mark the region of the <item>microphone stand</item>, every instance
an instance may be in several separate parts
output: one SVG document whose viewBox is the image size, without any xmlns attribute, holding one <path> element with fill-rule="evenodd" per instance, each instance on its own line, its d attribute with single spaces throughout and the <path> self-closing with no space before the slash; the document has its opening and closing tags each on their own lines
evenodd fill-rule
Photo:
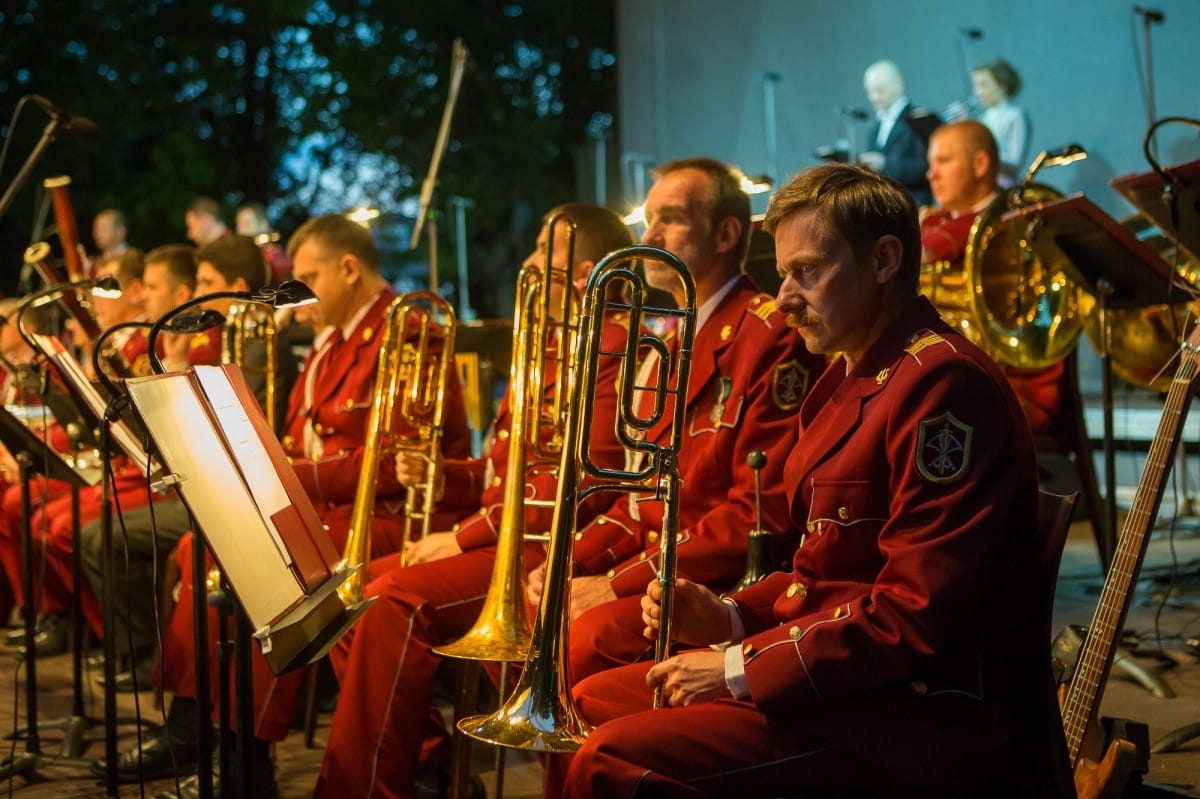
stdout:
<svg viewBox="0 0 1200 799">
<path fill-rule="evenodd" d="M 0 200 L 0 219 L 2 219 L 18 193 L 27 181 L 47 148 L 57 138 L 60 128 L 60 117 L 54 116 L 45 127 L 38 141 L 3 196 Z M 21 103 L 26 102 L 26 98 L 22 98 Z"/>
<path fill-rule="evenodd" d="M 420 239 L 423 224 L 429 222 L 430 250 L 429 279 L 429 290 L 436 294 L 438 289 L 438 278 L 436 221 L 431 209 L 433 202 L 433 195 L 441 160 L 447 148 L 451 121 L 456 103 L 468 53 L 460 38 L 455 38 L 452 47 L 452 64 L 448 95 L 432 156 L 430 168 L 422 187 L 420 198 L 420 206 L 411 236 L 409 250 L 415 250 Z"/>
<path fill-rule="evenodd" d="M 111 327 L 104 331 L 93 344 L 93 368 L 99 381 L 105 386 L 111 399 L 105 409 L 100 426 L 99 448 L 105 471 L 102 486 L 100 516 L 102 549 L 101 586 L 101 606 L 104 629 L 103 654 L 105 741 L 105 799 L 116 799 L 119 795 L 117 764 L 116 650 L 115 631 L 115 553 L 113 541 L 113 505 L 111 460 L 113 456 L 112 447 L 111 425 L 120 419 L 128 399 L 107 376 L 102 367 L 100 354 L 108 337 L 123 329 L 150 327 L 146 322 L 125 322 Z M 139 725 L 138 746 L 142 742 Z"/>
<path fill-rule="evenodd" d="M 1135 7 L 1135 12 L 1142 16 L 1143 38 L 1143 48 L 1145 60 L 1146 88 L 1146 107 L 1149 127 L 1153 128 L 1157 117 L 1156 110 L 1156 93 L 1153 69 L 1152 46 L 1151 27 L 1153 23 L 1162 21 L 1162 16 L 1156 18 L 1145 10 Z"/>
</svg>

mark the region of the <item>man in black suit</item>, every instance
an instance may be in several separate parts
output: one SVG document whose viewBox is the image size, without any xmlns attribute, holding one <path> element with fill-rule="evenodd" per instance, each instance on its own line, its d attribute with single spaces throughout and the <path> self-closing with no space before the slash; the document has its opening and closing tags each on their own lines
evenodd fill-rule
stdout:
<svg viewBox="0 0 1200 799">
<path fill-rule="evenodd" d="M 859 155 L 859 163 L 879 173 L 897 180 L 912 193 L 920 205 L 932 204 L 932 195 L 925 174 L 927 167 L 927 144 L 929 136 L 940 120 L 935 114 L 925 109 L 914 109 L 905 93 L 905 87 L 900 71 L 892 61 L 880 60 L 869 66 L 864 74 L 864 89 L 875 110 L 876 120 L 869 130 L 865 151 Z"/>
</svg>

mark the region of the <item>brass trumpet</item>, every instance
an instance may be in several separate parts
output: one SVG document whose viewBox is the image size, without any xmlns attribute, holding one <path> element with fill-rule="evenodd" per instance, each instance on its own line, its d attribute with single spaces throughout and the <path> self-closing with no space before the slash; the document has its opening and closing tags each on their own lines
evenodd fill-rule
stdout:
<svg viewBox="0 0 1200 799">
<path fill-rule="evenodd" d="M 544 586 L 527 661 L 515 691 L 493 715 L 464 718 L 457 727 L 475 739 L 507 747 L 554 752 L 576 751 L 589 731 L 570 698 L 566 664 L 571 561 L 576 512 L 580 503 L 596 491 L 647 493 L 664 504 L 659 572 L 663 621 L 656 644 L 656 661 L 667 657 L 675 570 L 680 485 L 677 460 L 682 436 L 696 310 L 694 281 L 682 262 L 668 251 L 646 246 L 635 246 L 616 251 L 602 259 L 589 278 L 580 317 L 579 345 L 575 350 L 570 402 Z M 617 435 L 630 456 L 624 469 L 605 468 L 592 461 L 586 436 L 592 425 L 593 398 L 597 389 L 598 366 L 601 356 L 622 358 Z M 651 308 L 644 303 L 645 280 L 628 264 L 642 258 L 663 263 L 682 283 L 684 308 Z M 601 352 L 600 339 L 605 311 L 612 306 L 629 310 L 629 335 L 623 352 Z M 642 318 L 647 315 L 678 319 L 676 351 L 664 340 L 648 332 Z M 667 443 L 659 445 L 639 437 L 668 417 L 672 423 Z M 650 385 L 639 385 L 639 373 L 650 356 L 658 358 L 657 376 Z M 647 414 L 639 413 L 634 400 L 645 390 L 653 390 L 653 405 Z M 628 287 L 628 302 L 612 299 L 608 288 L 620 281 Z M 581 470 L 591 481 L 580 489 Z"/>
<path fill-rule="evenodd" d="M 380 459 L 404 450 L 420 453 L 428 465 L 423 482 L 407 488 L 405 507 L 405 540 L 410 538 L 414 521 L 421 521 L 422 537 L 429 533 L 435 503 L 446 388 L 453 356 L 456 319 L 452 306 L 436 294 L 418 290 L 395 298 L 387 310 L 370 412 L 368 417 L 363 458 L 344 553 L 345 562 L 356 571 L 339 586 L 337 592 L 347 606 L 364 600 L 365 576 L 363 568 L 370 559 L 370 534 Z M 394 429 L 398 415 L 416 434 L 402 441 Z"/>
<path fill-rule="evenodd" d="M 523 549 L 525 538 L 525 509 L 532 501 L 524 497 L 528 447 L 537 461 L 552 461 L 561 457 L 565 401 L 570 393 L 569 370 L 564 353 L 572 351 L 571 343 L 578 325 L 576 302 L 569 271 L 552 268 L 556 225 L 566 224 L 566 264 L 573 264 L 575 223 L 561 213 L 547 219 L 547 250 L 543 268 L 523 267 L 518 275 L 514 322 L 514 344 L 509 386 L 512 418 L 504 488 L 504 499 L 492 579 L 478 619 L 468 632 L 455 642 L 434 649 L 440 655 L 465 659 L 497 661 L 518 661 L 526 659 L 532 631 L 525 609 L 526 570 Z M 542 442 L 543 419 L 550 419 L 551 439 Z M 551 288 L 557 283 L 562 286 L 561 299 L 556 305 Z M 545 387 L 547 370 L 554 366 L 554 386 Z M 557 352 L 557 364 L 549 364 L 550 352 Z"/>
</svg>

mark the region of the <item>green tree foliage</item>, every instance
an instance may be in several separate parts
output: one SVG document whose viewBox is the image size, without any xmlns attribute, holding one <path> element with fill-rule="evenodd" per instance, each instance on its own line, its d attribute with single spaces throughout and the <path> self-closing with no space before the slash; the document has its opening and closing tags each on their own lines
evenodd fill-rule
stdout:
<svg viewBox="0 0 1200 799">
<path fill-rule="evenodd" d="M 49 119 L 30 103 L 10 131 L 10 117 L 22 95 L 37 94 L 97 123 L 102 135 L 91 144 L 64 137 L 52 142 L 0 226 L 0 241 L 8 266 L 0 270 L 0 289 L 11 291 L 24 248 L 38 231 L 41 178 L 64 173 L 72 178 L 71 195 L 84 245 L 91 248 L 90 219 L 102 207 L 121 207 L 129 218 L 131 242 L 144 247 L 184 240 L 183 209 L 197 195 L 213 196 L 231 213 L 242 200 L 266 201 L 284 235 L 308 215 L 370 204 L 392 214 L 412 205 L 427 172 L 448 95 L 452 42 L 460 36 L 470 53 L 435 194 L 439 210 L 455 195 L 475 203 L 468 217 L 473 302 L 484 314 L 504 315 L 518 260 L 530 249 L 541 212 L 554 203 L 579 198 L 574 163 L 592 117 L 613 112 L 613 9 L 607 0 L 441 0 L 434 4 L 362 0 L 242 0 L 210 3 L 185 0 L 8 0 L 0 5 L 0 129 L 9 150 L 0 177 L 7 188 Z M 443 283 L 450 278 L 449 219 L 439 223 Z M 428 254 L 423 243 L 415 253 L 393 256 L 424 261 Z"/>
</svg>

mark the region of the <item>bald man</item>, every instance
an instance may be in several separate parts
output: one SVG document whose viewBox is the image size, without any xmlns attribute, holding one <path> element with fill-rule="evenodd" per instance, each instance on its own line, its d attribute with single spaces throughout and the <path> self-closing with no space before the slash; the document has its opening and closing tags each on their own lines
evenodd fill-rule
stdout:
<svg viewBox="0 0 1200 799">
<path fill-rule="evenodd" d="M 989 129 L 979 121 L 964 120 L 940 126 L 931 135 L 928 153 L 928 176 L 938 206 L 937 210 L 924 214 L 921 225 L 922 263 L 949 262 L 952 269 L 961 270 L 970 232 L 975 220 L 998 196 L 999 157 L 996 143 Z M 1065 364 L 1061 362 L 1037 370 L 1004 366 L 1003 370 L 1014 390 L 1032 430 L 1036 433 L 1048 431 L 1061 408 L 1061 380 Z"/>
<path fill-rule="evenodd" d="M 895 179 L 911 192 L 919 204 L 929 204 L 932 200 L 929 184 L 925 176 L 927 143 L 930 131 L 939 123 L 937 116 L 925 109 L 915 109 L 906 95 L 904 80 L 897 66 L 889 60 L 881 60 L 870 65 L 864 73 L 864 89 L 875 111 L 875 122 L 868 132 L 866 145 L 859 157 L 859 163 L 881 174 Z"/>
</svg>

